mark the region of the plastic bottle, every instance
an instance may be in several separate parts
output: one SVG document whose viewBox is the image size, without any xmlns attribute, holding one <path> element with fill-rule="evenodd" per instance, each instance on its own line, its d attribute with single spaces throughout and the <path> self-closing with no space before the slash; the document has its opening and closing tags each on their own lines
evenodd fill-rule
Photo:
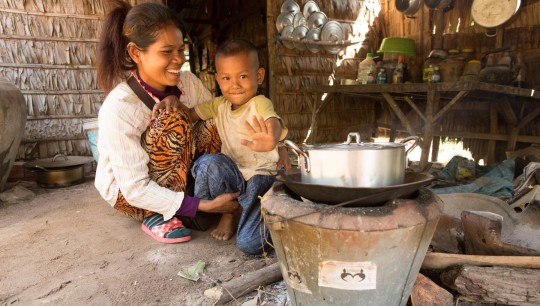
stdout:
<svg viewBox="0 0 540 306">
<path fill-rule="evenodd" d="M 430 83 L 439 83 L 440 81 L 441 76 L 440 75 L 440 71 L 438 66 L 431 66 L 433 70 L 430 72 L 429 73 L 429 78 L 428 76 L 429 82 Z"/>
<path fill-rule="evenodd" d="M 398 58 L 398 63 L 395 69 L 394 70 L 392 80 L 392 84 L 398 84 L 403 83 L 404 73 L 403 60 L 403 56 L 400 55 Z"/>
<path fill-rule="evenodd" d="M 377 80 L 376 78 L 377 84 L 385 84 L 386 82 L 386 72 L 385 68 L 380 68 L 378 73 L 377 76 Z"/>
<path fill-rule="evenodd" d="M 359 64 L 357 78 L 357 82 L 360 84 L 367 84 L 374 83 L 375 81 L 376 62 L 373 59 L 373 54 L 371 53 L 367 53 L 366 58 L 362 61 Z"/>
</svg>

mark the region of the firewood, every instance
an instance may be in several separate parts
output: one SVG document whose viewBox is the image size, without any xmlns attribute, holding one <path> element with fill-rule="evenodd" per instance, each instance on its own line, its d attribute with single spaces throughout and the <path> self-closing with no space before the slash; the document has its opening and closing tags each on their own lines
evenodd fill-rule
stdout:
<svg viewBox="0 0 540 306">
<path fill-rule="evenodd" d="M 260 286 L 264 286 L 278 281 L 282 279 L 281 271 L 278 262 L 277 262 L 263 268 L 246 274 L 240 277 L 233 279 L 218 286 L 205 290 L 204 294 L 205 296 L 216 300 L 214 305 L 221 305 L 251 292 Z"/>
<path fill-rule="evenodd" d="M 411 296 L 411 301 L 413 306 L 429 306 L 433 305 L 446 306 L 450 306 L 454 305 L 453 300 L 453 295 L 446 290 L 439 286 L 429 278 L 419 273 L 412 289 Z"/>
<path fill-rule="evenodd" d="M 428 252 L 425 257 L 422 264 L 422 269 L 444 269 L 451 266 L 469 264 L 469 265 L 486 266 L 502 266 L 522 268 L 535 268 L 540 269 L 540 256 L 495 256 L 475 255 L 453 254 L 430 252 Z"/>
<path fill-rule="evenodd" d="M 532 249 L 506 243 L 501 240 L 502 222 L 503 217 L 495 213 L 480 211 L 463 211 L 461 217 L 463 226 L 465 250 L 466 254 L 481 255 L 540 255 L 540 252 Z"/>
<path fill-rule="evenodd" d="M 502 267 L 482 267 L 465 265 L 463 266 L 457 266 L 441 273 L 441 281 L 468 299 L 482 303 L 495 303 L 499 305 L 540 305 L 540 269 L 529 269 Z"/>
</svg>

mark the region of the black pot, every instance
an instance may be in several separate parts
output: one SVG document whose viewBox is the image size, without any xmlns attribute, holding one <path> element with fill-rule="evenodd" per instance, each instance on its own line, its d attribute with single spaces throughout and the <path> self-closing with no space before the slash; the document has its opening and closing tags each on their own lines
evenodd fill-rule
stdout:
<svg viewBox="0 0 540 306">
<path fill-rule="evenodd" d="M 33 172 L 37 183 L 39 186 L 49 188 L 65 187 L 81 183 L 84 179 L 84 164 L 94 161 L 92 157 L 80 156 L 72 156 L 56 155 L 55 157 L 47 159 L 41 159 L 25 163 L 25 168 Z"/>
</svg>

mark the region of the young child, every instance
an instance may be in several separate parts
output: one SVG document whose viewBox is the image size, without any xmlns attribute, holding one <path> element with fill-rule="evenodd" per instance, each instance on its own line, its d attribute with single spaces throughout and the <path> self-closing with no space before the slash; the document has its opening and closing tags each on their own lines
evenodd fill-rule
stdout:
<svg viewBox="0 0 540 306">
<path fill-rule="evenodd" d="M 263 83 L 265 71 L 259 65 L 257 51 L 254 45 L 248 41 L 235 39 L 222 43 L 216 52 L 216 79 L 223 95 L 194 107 L 190 114 L 192 120 L 214 118 L 218 132 L 222 142 L 221 154 L 207 154 L 199 158 L 192 169 L 192 173 L 195 178 L 195 196 L 202 199 L 212 199 L 223 193 L 240 191 L 238 201 L 242 208 L 238 226 L 237 245 L 243 252 L 250 254 L 260 254 L 264 249 L 265 241 L 268 237 L 268 232 L 262 232 L 262 223 L 260 215 L 260 199 L 269 189 L 274 181 L 274 176 L 270 174 L 275 171 L 279 157 L 277 143 L 285 138 L 287 131 L 280 117 L 275 113 L 271 101 L 262 95 L 256 95 L 258 85 Z M 216 239 L 227 240 L 234 234 L 235 214 L 225 213 L 212 235 Z M 208 176 L 216 171 L 220 173 L 219 179 Z"/>
</svg>

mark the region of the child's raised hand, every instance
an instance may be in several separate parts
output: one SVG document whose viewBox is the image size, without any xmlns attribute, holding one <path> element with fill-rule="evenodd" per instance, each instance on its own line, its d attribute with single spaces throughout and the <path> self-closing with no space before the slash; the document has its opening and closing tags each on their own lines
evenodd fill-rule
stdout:
<svg viewBox="0 0 540 306">
<path fill-rule="evenodd" d="M 163 111 L 164 109 L 167 114 L 172 111 L 176 112 L 180 109 L 183 108 L 187 110 L 188 108 L 179 101 L 178 97 L 174 96 L 175 95 L 171 95 L 169 96 L 168 96 L 158 103 L 155 104 L 152 111 L 152 119 L 154 119 L 158 117 L 159 113 Z"/>
<path fill-rule="evenodd" d="M 251 124 L 246 120 L 244 124 L 252 140 L 243 139 L 239 142 L 243 145 L 249 147 L 252 151 L 261 152 L 267 152 L 272 150 L 276 147 L 277 141 L 277 137 L 273 134 L 275 134 L 275 130 L 273 121 L 277 122 L 277 118 L 269 118 L 266 123 L 262 116 L 253 116 L 253 123 Z"/>
</svg>

